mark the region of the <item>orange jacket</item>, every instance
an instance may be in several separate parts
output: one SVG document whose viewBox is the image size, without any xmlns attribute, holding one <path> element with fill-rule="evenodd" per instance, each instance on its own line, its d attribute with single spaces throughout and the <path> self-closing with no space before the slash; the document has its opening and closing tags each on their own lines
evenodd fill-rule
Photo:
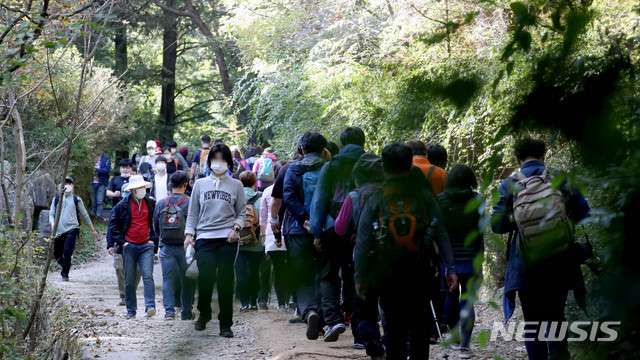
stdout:
<svg viewBox="0 0 640 360">
<path fill-rule="evenodd" d="M 434 168 L 431 174 L 428 179 L 434 191 L 435 195 L 437 195 L 444 191 L 445 185 L 446 176 L 446 172 L 441 168 L 437 166 L 431 164 L 428 159 L 424 158 L 413 158 L 413 164 L 420 168 L 426 177 L 431 167 Z"/>
</svg>

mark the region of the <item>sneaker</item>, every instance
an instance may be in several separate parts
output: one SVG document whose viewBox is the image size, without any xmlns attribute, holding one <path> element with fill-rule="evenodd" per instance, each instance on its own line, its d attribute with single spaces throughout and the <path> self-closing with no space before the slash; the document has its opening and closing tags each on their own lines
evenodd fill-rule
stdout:
<svg viewBox="0 0 640 360">
<path fill-rule="evenodd" d="M 206 324 L 211 320 L 209 319 L 204 318 L 203 319 L 202 314 L 195 323 L 195 325 L 194 327 L 196 331 L 202 331 L 206 329 Z"/>
<path fill-rule="evenodd" d="M 67 282 L 69 281 L 69 277 L 65 275 L 62 275 L 61 277 L 63 282 Z"/>
<path fill-rule="evenodd" d="M 250 311 L 258 311 L 258 306 L 256 305 L 251 305 L 249 308 Z"/>
<path fill-rule="evenodd" d="M 268 310 L 268 307 L 266 302 L 260 302 L 258 305 L 258 309 L 263 311 Z"/>
<path fill-rule="evenodd" d="M 329 326 L 324 336 L 324 341 L 327 342 L 336 342 L 338 339 L 340 334 L 344 333 L 346 330 L 346 328 L 344 324 L 339 323 L 333 326 Z"/>
<path fill-rule="evenodd" d="M 319 326 L 319 317 L 317 313 L 313 312 L 311 312 L 307 317 L 307 328 L 306 335 L 309 340 L 317 340 L 319 336 L 320 330 L 321 330 Z"/>
<path fill-rule="evenodd" d="M 462 359 L 469 359 L 474 357 L 474 355 L 473 351 L 468 348 L 460 347 L 459 352 L 459 357 Z"/>
<path fill-rule="evenodd" d="M 195 314 L 192 313 L 190 316 L 181 316 L 181 320 L 187 321 L 192 320 L 196 319 L 195 318 Z"/>
<path fill-rule="evenodd" d="M 364 345 L 360 343 L 354 343 L 353 348 L 353 349 L 360 350 L 365 349 L 365 345 Z"/>
<path fill-rule="evenodd" d="M 145 315 L 148 318 L 155 316 L 156 312 L 156 309 L 154 308 L 150 308 L 146 310 Z"/>
<path fill-rule="evenodd" d="M 232 338 L 235 336 L 230 328 L 221 328 L 220 331 L 220 336 L 226 338 Z"/>
<path fill-rule="evenodd" d="M 278 305 L 277 312 L 282 312 L 286 311 L 284 306 L 283 305 L 280 305 L 279 307 Z"/>
<path fill-rule="evenodd" d="M 175 314 L 169 314 L 165 315 L 164 319 L 167 321 L 175 320 Z"/>
<path fill-rule="evenodd" d="M 242 313 L 246 312 L 250 310 L 250 306 L 242 306 L 240 309 L 240 313 Z"/>
<path fill-rule="evenodd" d="M 132 319 L 136 317 L 136 313 L 128 313 L 125 315 L 125 319 L 127 320 Z"/>
<path fill-rule="evenodd" d="M 304 323 L 304 321 L 301 316 L 297 315 L 293 315 L 295 316 L 289 319 L 289 323 L 293 324 L 300 323 Z"/>
<path fill-rule="evenodd" d="M 118 305 L 119 306 L 126 306 L 125 299 L 121 299 Z"/>
</svg>

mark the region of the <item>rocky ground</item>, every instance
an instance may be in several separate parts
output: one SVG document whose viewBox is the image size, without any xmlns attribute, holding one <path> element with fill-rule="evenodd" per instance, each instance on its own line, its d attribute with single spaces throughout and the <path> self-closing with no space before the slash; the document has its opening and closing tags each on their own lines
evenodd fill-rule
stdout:
<svg viewBox="0 0 640 360">
<path fill-rule="evenodd" d="M 193 321 L 165 321 L 161 293 L 161 273 L 160 264 L 156 264 L 154 269 L 157 315 L 147 320 L 141 312 L 135 320 L 124 320 L 125 308 L 118 305 L 119 299 L 112 257 L 103 248 L 92 261 L 72 267 L 69 282 L 63 284 L 57 274 L 51 274 L 51 283 L 60 290 L 75 316 L 82 320 L 79 325 L 83 344 L 83 358 L 124 360 L 135 359 L 290 359 L 369 359 L 363 350 L 352 350 L 353 338 L 348 330 L 337 343 L 325 343 L 321 341 L 308 341 L 305 337 L 305 325 L 287 323 L 292 313 L 278 313 L 275 308 L 265 311 L 235 314 L 233 330 L 236 338 L 228 339 L 219 337 L 217 320 L 212 321 L 204 332 L 196 332 L 193 328 Z M 480 349 L 474 339 L 475 359 L 526 359 L 524 343 L 489 342 Z M 482 330 L 490 330 L 494 321 L 503 321 L 501 312 L 486 304 L 480 304 L 476 306 L 477 318 L 475 334 Z M 431 349 L 431 359 L 443 359 L 445 354 L 451 359 L 458 359 L 456 352 L 433 345 Z M 142 283 L 138 290 L 138 304 L 143 304 Z M 240 306 L 236 303 L 236 313 Z"/>
</svg>

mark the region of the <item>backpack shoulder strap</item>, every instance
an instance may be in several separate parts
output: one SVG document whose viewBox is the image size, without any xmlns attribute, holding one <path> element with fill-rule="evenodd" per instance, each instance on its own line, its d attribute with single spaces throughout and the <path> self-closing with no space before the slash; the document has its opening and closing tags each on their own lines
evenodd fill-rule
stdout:
<svg viewBox="0 0 640 360">
<path fill-rule="evenodd" d="M 426 175 L 426 179 L 429 180 L 430 176 L 432 175 L 434 171 L 436 166 L 435 165 L 431 165 L 431 166 Z"/>
<path fill-rule="evenodd" d="M 520 171 L 519 171 L 513 175 L 512 176 L 516 182 L 518 182 L 527 179 L 527 177 Z"/>
<path fill-rule="evenodd" d="M 79 202 L 78 197 L 79 196 L 73 195 L 74 204 L 75 206 L 78 223 L 80 226 L 81 224 L 81 218 L 79 210 L 79 205 L 78 207 Z M 102 216 L 102 214 L 98 215 L 101 216 Z"/>
<path fill-rule="evenodd" d="M 263 193 L 258 192 L 252 198 L 251 197 L 247 203 L 248 205 L 252 205 L 253 206 L 257 200 L 262 194 Z"/>
<path fill-rule="evenodd" d="M 189 197 L 185 195 L 184 197 L 183 195 L 183 199 L 182 197 L 177 204 L 178 207 L 181 205 L 184 200 L 188 198 Z"/>
</svg>

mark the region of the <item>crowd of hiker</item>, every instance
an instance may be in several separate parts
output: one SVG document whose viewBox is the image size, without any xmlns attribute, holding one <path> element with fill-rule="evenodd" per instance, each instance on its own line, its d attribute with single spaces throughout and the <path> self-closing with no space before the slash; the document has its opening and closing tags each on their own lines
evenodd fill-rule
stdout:
<svg viewBox="0 0 640 360">
<path fill-rule="evenodd" d="M 50 219 L 53 227 L 56 206 L 63 206 L 55 242 L 55 258 L 62 267 L 62 279 L 68 281 L 72 253 L 82 218 L 94 231 L 89 214 L 102 218 L 104 195 L 113 204 L 108 221 L 107 248 L 114 261 L 120 297 L 128 320 L 136 317 L 138 309 L 136 292 L 141 279 L 143 283 L 145 317 L 156 315 L 154 263 L 159 262 L 162 269 L 162 300 L 165 320 L 195 320 L 195 331 L 204 331 L 213 316 L 211 304 L 216 286 L 220 337 L 233 337 L 233 313 L 269 310 L 271 293 L 275 288 L 275 311 L 292 314 L 289 323 L 304 323 L 306 339 L 334 342 L 350 327 L 356 349 L 362 349 L 373 359 L 429 359 L 429 346 L 447 336 L 447 342 L 460 358 L 474 358 L 471 341 L 475 318 L 474 301 L 482 279 L 484 226 L 498 233 L 509 233 L 504 291 L 504 310 L 507 321 L 514 311 L 516 293 L 519 297 L 525 321 L 563 321 L 568 291 L 573 289 L 577 301 L 583 305 L 584 285 L 580 269 L 580 247 L 574 241 L 574 224 L 589 216 L 590 210 L 583 196 L 565 182 L 554 188 L 550 180 L 558 174 L 544 165 L 545 143 L 537 139 L 522 139 L 514 146 L 519 168 L 499 185 L 499 197 L 490 214 L 485 214 L 486 201 L 478 192 L 478 179 L 471 164 L 447 164 L 447 150 L 439 144 L 427 145 L 419 140 L 387 144 L 378 155 L 367 151 L 365 134 L 359 127 L 346 127 L 335 144 L 318 132 L 305 132 L 289 150 L 293 156 L 279 159 L 268 144 L 252 145 L 245 151 L 203 134 L 199 148 L 188 158 L 188 150 L 172 140 L 163 148 L 157 139 L 146 142 L 147 153 L 119 160 L 119 175 L 109 178 L 112 163 L 106 154 L 96 156 L 90 211 L 86 210 L 82 199 L 73 194 L 74 179 L 66 177 L 63 199 L 54 198 Z M 534 337 L 525 340 L 529 359 L 570 359 L 566 341 L 547 342 Z M 234 293 L 240 305 L 234 310 Z"/>
</svg>

